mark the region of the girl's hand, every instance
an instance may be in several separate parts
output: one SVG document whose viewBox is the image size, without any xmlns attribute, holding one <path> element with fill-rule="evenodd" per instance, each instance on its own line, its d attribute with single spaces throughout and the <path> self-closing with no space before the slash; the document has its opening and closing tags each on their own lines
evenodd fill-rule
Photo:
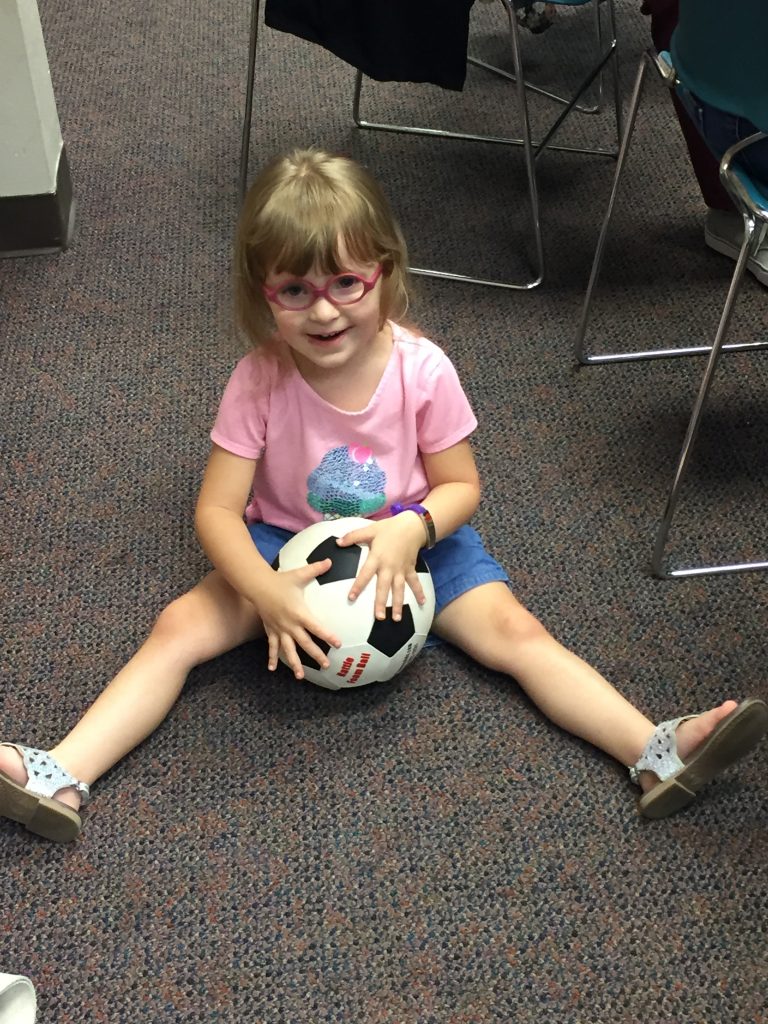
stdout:
<svg viewBox="0 0 768 1024">
<path fill-rule="evenodd" d="M 268 641 L 268 667 L 270 671 L 276 670 L 280 651 L 297 679 L 304 678 L 304 669 L 297 653 L 296 644 L 323 668 L 328 667 L 328 659 L 315 640 L 322 640 L 336 648 L 340 647 L 340 640 L 329 630 L 312 617 L 303 599 L 303 590 L 307 583 L 326 572 L 332 564 L 331 558 L 301 568 L 274 574 L 272 585 L 260 595 L 256 608 L 262 621 Z"/>
<path fill-rule="evenodd" d="M 377 576 L 374 612 L 376 618 L 381 620 L 386 617 L 387 598 L 392 594 L 392 616 L 395 621 L 401 620 L 404 598 L 405 582 L 409 584 L 419 604 L 424 604 L 425 598 L 415 567 L 420 549 L 424 541 L 424 527 L 415 513 L 403 513 L 392 518 L 370 522 L 368 526 L 349 532 L 337 540 L 340 546 L 361 543 L 369 546 L 369 553 L 348 595 L 350 601 L 355 600 L 373 577 Z"/>
</svg>

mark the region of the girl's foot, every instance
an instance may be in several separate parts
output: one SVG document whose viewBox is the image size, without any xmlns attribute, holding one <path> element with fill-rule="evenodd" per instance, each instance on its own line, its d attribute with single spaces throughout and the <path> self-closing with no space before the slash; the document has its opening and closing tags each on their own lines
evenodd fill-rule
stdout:
<svg viewBox="0 0 768 1024">
<path fill-rule="evenodd" d="M 13 782 L 23 787 L 28 783 L 28 775 L 21 754 L 13 747 L 5 745 L 0 745 L 0 772 L 6 776 Z M 81 796 L 73 786 L 67 786 L 55 792 L 54 799 L 76 811 L 80 808 L 82 800 Z"/>
<path fill-rule="evenodd" d="M 657 726 L 634 767 L 630 769 L 630 776 L 645 791 L 639 802 L 640 813 L 651 818 L 664 818 L 689 804 L 704 787 L 721 772 L 751 752 L 768 730 L 768 705 L 762 700 L 750 698 L 737 705 L 735 701 L 728 701 L 701 715 L 675 719 Z"/>
<path fill-rule="evenodd" d="M 677 752 L 680 759 L 685 762 L 695 749 L 709 737 L 718 723 L 732 713 L 739 706 L 735 700 L 728 700 L 721 705 L 695 717 L 682 722 L 676 730 L 677 746 Z M 656 774 L 650 771 L 641 771 L 639 775 L 639 783 L 644 793 L 649 791 L 659 784 L 659 779 Z"/>
</svg>

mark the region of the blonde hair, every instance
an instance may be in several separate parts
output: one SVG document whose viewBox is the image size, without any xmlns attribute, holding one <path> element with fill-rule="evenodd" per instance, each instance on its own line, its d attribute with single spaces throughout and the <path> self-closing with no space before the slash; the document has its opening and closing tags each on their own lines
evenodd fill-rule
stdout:
<svg viewBox="0 0 768 1024">
<path fill-rule="evenodd" d="M 339 242 L 343 243 L 348 257 L 357 263 L 380 263 L 383 269 L 381 281 L 381 321 L 404 318 L 408 305 L 406 244 L 382 191 L 368 171 L 349 158 L 329 154 L 318 149 L 295 150 L 272 160 L 258 175 L 246 195 L 239 220 L 234 257 L 234 292 L 237 323 L 253 346 L 267 345 L 275 329 L 262 287 L 270 272 L 289 272 L 303 277 L 314 265 L 328 275 L 347 269 L 339 262 Z"/>
</svg>

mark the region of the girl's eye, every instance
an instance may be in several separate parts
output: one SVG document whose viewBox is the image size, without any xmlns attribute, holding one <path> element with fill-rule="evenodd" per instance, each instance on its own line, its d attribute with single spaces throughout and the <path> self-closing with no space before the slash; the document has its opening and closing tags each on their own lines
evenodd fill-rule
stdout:
<svg viewBox="0 0 768 1024">
<path fill-rule="evenodd" d="M 305 286 L 300 282 L 292 282 L 281 287 L 278 294 L 281 296 L 289 299 L 303 297 L 306 293 Z"/>
<path fill-rule="evenodd" d="M 335 287 L 343 291 L 351 290 L 357 287 L 360 283 L 360 280 L 357 276 L 349 274 L 351 275 L 343 275 L 336 279 Z"/>
</svg>

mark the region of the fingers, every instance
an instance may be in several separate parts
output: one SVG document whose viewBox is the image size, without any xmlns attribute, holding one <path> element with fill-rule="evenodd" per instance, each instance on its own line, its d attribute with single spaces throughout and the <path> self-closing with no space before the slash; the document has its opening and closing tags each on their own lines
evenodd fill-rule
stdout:
<svg viewBox="0 0 768 1024">
<path fill-rule="evenodd" d="M 300 631 L 296 639 L 303 651 L 311 657 L 318 665 L 320 669 L 325 669 L 329 667 L 329 660 L 325 652 L 318 644 L 318 639 L 323 639 L 305 629 Z M 296 652 L 296 664 L 290 664 L 299 678 L 303 678 L 304 672 L 304 668 Z M 337 642 L 334 646 L 339 646 Z"/>
<path fill-rule="evenodd" d="M 353 583 L 348 595 L 349 601 L 354 601 L 365 589 L 371 580 L 376 576 L 376 587 L 374 603 L 374 614 L 376 619 L 384 620 L 391 595 L 392 617 L 394 621 L 401 621 L 402 611 L 406 596 L 406 581 L 420 604 L 424 604 L 425 596 L 415 567 L 408 572 L 394 572 L 381 565 L 377 560 L 369 555 Z"/>
<path fill-rule="evenodd" d="M 341 546 L 348 546 L 355 543 L 369 546 L 376 531 L 369 527 L 364 527 L 347 533 L 337 539 L 337 543 Z"/>
<path fill-rule="evenodd" d="M 385 619 L 387 608 L 391 604 L 393 621 L 401 621 L 403 608 L 407 598 L 406 584 L 408 584 L 420 604 L 424 603 L 425 597 L 417 577 L 415 581 L 416 585 L 403 574 L 387 574 L 380 571 L 378 575 L 374 611 L 375 617 L 380 620 Z"/>
<path fill-rule="evenodd" d="M 332 561 L 329 557 L 321 561 L 312 563 L 292 571 L 297 574 L 300 582 L 304 584 L 322 575 L 331 568 Z"/>
<path fill-rule="evenodd" d="M 383 620 L 386 616 L 386 612 L 389 595 L 393 590 L 393 578 L 391 574 L 381 569 L 377 575 L 374 608 L 374 615 L 377 620 Z M 394 591 L 393 594 L 393 617 L 397 620 L 400 616 L 402 609 L 402 586 L 400 589 L 400 607 L 396 611 L 395 606 Z"/>
<path fill-rule="evenodd" d="M 264 603 L 258 610 L 267 636 L 268 648 L 268 669 L 274 671 L 280 658 L 289 666 L 298 680 L 304 678 L 305 670 L 299 652 L 303 652 L 322 669 L 330 667 L 326 652 L 330 647 L 339 648 L 342 642 L 331 629 L 325 627 L 313 617 L 302 596 L 307 584 L 330 569 L 332 562 L 330 557 L 300 568 L 275 574 L 272 588 L 264 597 Z"/>
<path fill-rule="evenodd" d="M 268 669 L 271 671 L 275 671 L 278 663 L 280 648 L 279 638 L 276 633 L 270 632 L 268 635 Z"/>
<path fill-rule="evenodd" d="M 426 596 L 424 592 L 420 577 L 414 568 L 406 577 L 407 582 L 419 605 L 423 605 L 426 600 Z"/>
<path fill-rule="evenodd" d="M 405 598 L 405 576 L 400 573 L 394 574 L 385 569 L 379 568 L 376 577 L 376 585 L 374 603 L 374 615 L 377 620 L 385 620 L 391 596 L 392 617 L 394 621 L 400 621 L 402 617 L 402 611 Z M 367 572 L 364 566 L 350 593 L 350 601 L 362 592 L 374 574 L 374 570 Z"/>
<path fill-rule="evenodd" d="M 402 620 L 403 607 L 411 596 L 416 599 L 417 603 L 421 606 L 426 603 L 426 596 L 419 577 L 415 570 L 408 574 L 388 574 L 380 569 L 377 578 L 374 612 L 376 619 L 383 620 L 386 616 L 387 608 L 391 607 L 393 620 L 398 621 Z"/>
<path fill-rule="evenodd" d="M 392 579 L 391 589 L 392 611 L 392 617 L 394 621 L 400 621 L 402 617 L 402 611 L 405 595 L 405 577 L 399 574 Z M 379 594 L 377 593 L 376 613 L 377 617 L 384 617 L 378 615 L 379 603 Z M 386 608 L 386 594 L 384 600 L 384 611 Z"/>
<path fill-rule="evenodd" d="M 377 572 L 377 568 L 376 561 L 369 556 L 366 560 L 353 583 L 348 595 L 348 600 L 353 601 L 360 595 Z"/>
<path fill-rule="evenodd" d="M 318 645 L 317 640 L 322 639 L 314 635 L 305 629 L 297 629 L 295 634 L 285 632 L 279 635 L 276 633 L 269 636 L 268 666 L 271 671 L 276 668 L 280 650 L 287 665 L 293 672 L 296 679 L 304 679 L 305 670 L 297 649 L 297 645 L 316 662 L 320 669 L 327 669 L 330 663 L 325 651 Z M 338 640 L 331 646 L 339 646 Z"/>
<path fill-rule="evenodd" d="M 279 639 L 278 646 L 282 651 L 285 662 L 292 671 L 297 680 L 303 679 L 304 675 L 304 668 L 299 658 L 293 638 L 290 634 L 285 633 Z"/>
</svg>

